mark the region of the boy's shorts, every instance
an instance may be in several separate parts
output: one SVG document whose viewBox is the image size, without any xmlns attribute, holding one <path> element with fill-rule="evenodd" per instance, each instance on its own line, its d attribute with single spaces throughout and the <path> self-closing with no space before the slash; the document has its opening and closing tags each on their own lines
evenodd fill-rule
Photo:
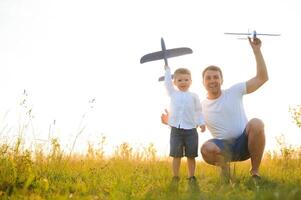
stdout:
<svg viewBox="0 0 301 200">
<path fill-rule="evenodd" d="M 188 130 L 171 127 L 170 144 L 170 156 L 173 157 L 181 157 L 185 156 L 189 158 L 194 158 L 198 156 L 198 134 L 196 128 L 192 129 L 188 129 Z"/>
<path fill-rule="evenodd" d="M 223 140 L 225 139 L 212 139 L 208 141 L 215 143 L 220 149 L 226 160 L 227 161 L 229 162 L 234 161 L 242 161 L 246 160 L 250 158 L 250 154 L 248 148 L 248 138 L 246 133 L 246 129 L 245 129 L 242 134 L 242 135 L 235 139 Z"/>
</svg>

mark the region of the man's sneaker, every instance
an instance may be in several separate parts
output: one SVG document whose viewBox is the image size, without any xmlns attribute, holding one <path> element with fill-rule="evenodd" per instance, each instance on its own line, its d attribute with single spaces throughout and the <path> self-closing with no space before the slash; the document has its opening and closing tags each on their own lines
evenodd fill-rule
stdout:
<svg viewBox="0 0 301 200">
<path fill-rule="evenodd" d="M 251 177 L 255 180 L 260 180 L 261 178 L 261 176 L 257 173 L 253 173 L 251 170 L 250 173 Z"/>
<path fill-rule="evenodd" d="M 252 177 L 253 179 L 260 180 L 261 178 L 261 176 L 257 174 L 253 174 Z"/>
</svg>

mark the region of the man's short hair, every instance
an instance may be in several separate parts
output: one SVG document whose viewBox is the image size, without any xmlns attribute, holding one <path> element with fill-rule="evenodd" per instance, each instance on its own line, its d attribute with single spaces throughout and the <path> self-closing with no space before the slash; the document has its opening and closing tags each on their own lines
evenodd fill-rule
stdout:
<svg viewBox="0 0 301 200">
<path fill-rule="evenodd" d="M 203 70 L 202 75 L 203 80 L 204 78 L 204 74 L 205 76 L 206 71 L 210 70 L 217 71 L 220 73 L 222 79 L 223 77 L 223 75 L 221 69 L 219 67 L 212 65 L 211 65 L 207 67 Z"/>
</svg>

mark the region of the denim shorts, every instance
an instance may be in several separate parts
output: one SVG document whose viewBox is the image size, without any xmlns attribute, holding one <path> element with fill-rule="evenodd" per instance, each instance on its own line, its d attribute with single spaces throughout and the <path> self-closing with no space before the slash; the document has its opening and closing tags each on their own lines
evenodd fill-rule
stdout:
<svg viewBox="0 0 301 200">
<path fill-rule="evenodd" d="M 185 156 L 189 158 L 194 158 L 198 156 L 198 134 L 196 129 L 197 128 L 185 130 L 187 129 L 181 129 L 173 127 L 171 127 L 170 142 L 170 156 L 173 157 L 181 157 Z"/>
<path fill-rule="evenodd" d="M 214 143 L 219 147 L 222 152 L 223 156 L 225 157 L 226 161 L 234 161 L 232 162 L 238 161 L 242 161 L 246 160 L 250 158 L 250 154 L 248 148 L 248 138 L 246 133 L 246 129 L 245 129 L 242 134 L 242 135 L 235 139 L 224 140 L 222 139 L 212 139 L 208 141 Z"/>
</svg>

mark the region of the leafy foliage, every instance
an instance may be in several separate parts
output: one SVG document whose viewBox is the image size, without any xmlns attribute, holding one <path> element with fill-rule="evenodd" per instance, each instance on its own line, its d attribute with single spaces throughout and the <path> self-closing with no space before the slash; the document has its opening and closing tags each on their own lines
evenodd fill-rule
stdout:
<svg viewBox="0 0 301 200">
<path fill-rule="evenodd" d="M 301 105 L 296 105 L 298 106 L 292 107 L 291 106 L 289 110 L 296 125 L 300 128 L 301 128 Z"/>
</svg>

